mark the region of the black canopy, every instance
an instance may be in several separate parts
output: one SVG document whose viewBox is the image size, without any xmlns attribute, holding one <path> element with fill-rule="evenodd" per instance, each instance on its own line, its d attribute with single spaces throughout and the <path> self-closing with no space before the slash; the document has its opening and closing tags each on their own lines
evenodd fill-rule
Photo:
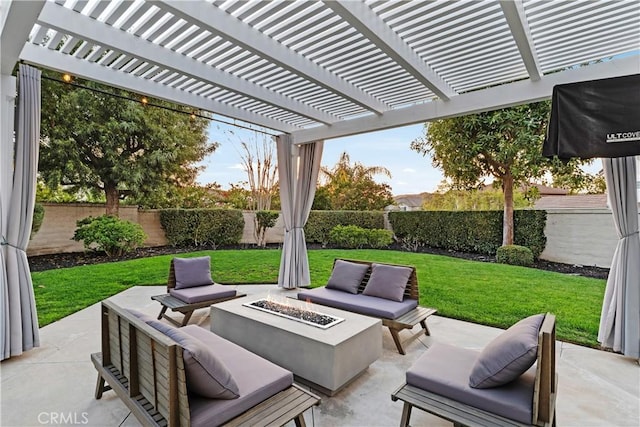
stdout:
<svg viewBox="0 0 640 427">
<path fill-rule="evenodd" d="M 607 158 L 631 156 L 640 154 L 640 74 L 621 77 L 560 85 L 554 87 L 552 101 L 552 109 L 542 154 L 548 157 L 557 156 L 562 159 L 568 159 L 572 157 L 585 158 L 603 157 Z"/>
</svg>

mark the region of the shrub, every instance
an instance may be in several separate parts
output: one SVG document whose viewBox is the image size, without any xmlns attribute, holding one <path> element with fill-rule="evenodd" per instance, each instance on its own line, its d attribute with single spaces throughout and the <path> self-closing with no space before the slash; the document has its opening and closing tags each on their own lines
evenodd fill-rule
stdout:
<svg viewBox="0 0 640 427">
<path fill-rule="evenodd" d="M 338 225 L 344 226 L 353 225 L 367 229 L 384 229 L 384 213 L 377 211 L 311 211 L 307 222 L 304 228 L 306 241 L 310 243 L 319 243 L 326 245 L 330 240 L 330 233 L 333 228 Z"/>
<path fill-rule="evenodd" d="M 280 213 L 276 211 L 256 211 L 255 214 L 255 227 L 254 236 L 256 240 L 257 245 L 262 247 L 266 246 L 266 241 L 265 237 L 266 233 L 266 230 L 275 226 Z"/>
<path fill-rule="evenodd" d="M 499 211 L 410 211 L 408 212 L 389 212 L 389 220 L 397 239 L 406 249 L 415 250 L 422 246 L 428 246 L 445 249 L 494 255 L 502 243 L 503 212 Z M 542 252 L 546 244 L 546 238 L 544 231 L 546 220 L 546 212 L 535 210 L 519 210 L 514 212 L 514 239 L 516 244 L 530 248 L 536 259 Z"/>
<path fill-rule="evenodd" d="M 209 245 L 215 247 L 223 245 L 234 245 L 240 242 L 244 227 L 244 219 L 240 210 L 215 209 L 164 209 L 159 212 L 161 225 L 165 232 L 165 236 L 169 244 L 173 246 L 198 246 Z"/>
<path fill-rule="evenodd" d="M 339 247 L 353 249 L 366 247 L 375 248 L 382 248 L 391 244 L 393 240 L 391 231 L 380 229 L 367 229 L 353 225 L 342 226 L 338 225 L 331 230 L 330 235 L 330 242 Z"/>
<path fill-rule="evenodd" d="M 91 249 L 104 251 L 110 257 L 120 256 L 125 253 L 131 252 L 142 244 L 147 237 L 140 225 L 108 215 L 104 215 L 99 217 L 88 217 L 77 221 L 77 228 L 74 233 L 73 240 L 78 241 L 83 241 L 85 249 L 90 250 Z"/>
<path fill-rule="evenodd" d="M 31 228 L 30 239 L 38 232 L 42 224 L 45 212 L 43 205 L 36 203 L 34 206 L 32 226 Z"/>
<path fill-rule="evenodd" d="M 522 266 L 532 266 L 534 259 L 532 251 L 527 247 L 516 245 L 506 245 L 498 248 L 496 254 L 496 260 L 498 263 Z"/>
</svg>

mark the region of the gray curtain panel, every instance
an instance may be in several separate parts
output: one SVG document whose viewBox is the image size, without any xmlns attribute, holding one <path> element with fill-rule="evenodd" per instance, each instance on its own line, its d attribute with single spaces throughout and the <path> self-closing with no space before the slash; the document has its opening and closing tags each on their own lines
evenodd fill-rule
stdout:
<svg viewBox="0 0 640 427">
<path fill-rule="evenodd" d="M 282 215 L 285 227 L 283 249 L 277 286 L 289 289 L 310 284 L 309 268 L 304 230 L 314 198 L 323 148 L 323 141 L 297 146 L 292 145 L 290 136 L 284 135 L 276 137 Z"/>
<path fill-rule="evenodd" d="M 7 232 L 2 238 L 6 256 L 2 260 L 5 279 L 2 283 L 1 302 L 3 322 L 1 333 L 2 360 L 18 355 L 39 345 L 39 334 L 35 302 L 26 251 L 29 240 L 35 201 L 35 193 L 40 133 L 41 101 L 41 73 L 38 69 L 21 64 L 19 68 L 18 81 L 18 96 L 16 118 L 15 162 L 8 216 Z"/>
<path fill-rule="evenodd" d="M 598 340 L 605 347 L 635 358 L 640 357 L 640 239 L 639 235 L 636 172 L 636 161 L 634 157 L 619 157 L 621 158 L 603 159 L 603 163 L 610 205 L 619 240 L 613 258 L 607 282 L 601 315 Z"/>
</svg>

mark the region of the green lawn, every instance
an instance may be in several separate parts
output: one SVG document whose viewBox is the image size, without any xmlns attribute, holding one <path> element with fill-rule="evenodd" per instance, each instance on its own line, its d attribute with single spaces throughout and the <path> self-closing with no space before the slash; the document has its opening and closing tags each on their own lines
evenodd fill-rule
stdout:
<svg viewBox="0 0 640 427">
<path fill-rule="evenodd" d="M 411 265 L 416 266 L 421 293 L 421 305 L 436 307 L 443 316 L 505 328 L 527 315 L 548 311 L 557 315 L 557 334 L 559 339 L 590 346 L 597 346 L 596 339 L 605 281 L 507 265 L 469 261 L 436 255 L 377 250 L 310 250 L 309 255 L 312 286 L 323 286 L 329 278 L 334 258 L 348 258 Z M 160 285 L 165 283 L 171 255 L 39 272 L 32 275 L 40 325 L 43 326 L 135 285 Z M 212 277 L 220 283 L 276 283 L 281 252 L 277 250 L 218 250 L 193 253 L 185 256 L 211 255 L 212 261 Z"/>
</svg>

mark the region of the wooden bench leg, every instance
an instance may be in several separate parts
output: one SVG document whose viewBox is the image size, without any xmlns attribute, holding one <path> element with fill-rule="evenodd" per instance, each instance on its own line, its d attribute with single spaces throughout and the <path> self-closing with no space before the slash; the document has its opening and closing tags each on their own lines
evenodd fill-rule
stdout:
<svg viewBox="0 0 640 427">
<path fill-rule="evenodd" d="M 303 414 L 300 414 L 294 419 L 296 427 L 306 427 L 306 423 Z"/>
<path fill-rule="evenodd" d="M 402 346 L 402 343 L 399 336 L 399 330 L 390 327 L 389 330 L 391 334 L 398 351 L 401 355 L 405 355 L 406 354 Z"/>
<path fill-rule="evenodd" d="M 426 336 L 430 336 L 430 332 L 428 327 L 426 323 L 426 319 L 425 319 L 421 321 L 420 320 L 420 324 L 424 330 Z"/>
<path fill-rule="evenodd" d="M 191 310 L 191 311 L 185 313 L 184 316 L 181 326 L 186 326 L 188 323 L 194 311 L 195 310 Z"/>
<path fill-rule="evenodd" d="M 106 385 L 105 380 L 99 372 L 98 375 L 95 393 L 95 398 L 99 400 L 103 396 L 103 392 L 111 390 L 111 388 L 107 383 Z"/>
<path fill-rule="evenodd" d="M 411 414 L 412 405 L 406 402 L 404 402 L 403 410 L 400 425 L 400 427 L 408 427 L 409 425 Z"/>
<path fill-rule="evenodd" d="M 159 315 L 158 315 L 157 319 L 160 320 L 162 319 L 166 312 L 168 307 L 166 306 L 162 306 L 162 308 Z"/>
</svg>

